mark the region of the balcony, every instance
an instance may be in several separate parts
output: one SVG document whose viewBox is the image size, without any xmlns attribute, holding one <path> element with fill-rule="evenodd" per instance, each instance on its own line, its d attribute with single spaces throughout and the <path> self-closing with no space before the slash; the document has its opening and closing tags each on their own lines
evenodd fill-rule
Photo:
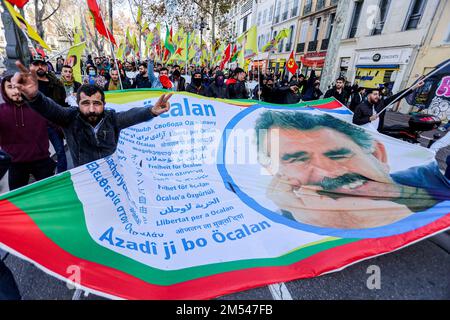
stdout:
<svg viewBox="0 0 450 320">
<path fill-rule="evenodd" d="M 327 50 L 328 48 L 329 43 L 329 39 L 323 39 L 321 45 L 321 50 Z"/>
<path fill-rule="evenodd" d="M 297 45 L 296 52 L 299 53 L 303 53 L 305 48 L 305 43 L 298 43 Z"/>
<path fill-rule="evenodd" d="M 308 44 L 308 52 L 315 51 L 317 50 L 317 44 L 318 44 L 317 40 L 315 41 L 310 41 Z"/>
</svg>

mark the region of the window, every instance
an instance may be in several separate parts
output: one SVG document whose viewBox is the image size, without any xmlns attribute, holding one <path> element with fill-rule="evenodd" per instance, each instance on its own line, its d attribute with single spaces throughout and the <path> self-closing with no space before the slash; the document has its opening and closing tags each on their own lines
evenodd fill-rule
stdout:
<svg viewBox="0 0 450 320">
<path fill-rule="evenodd" d="M 306 21 L 302 23 L 300 36 L 299 43 L 305 43 L 306 41 L 309 25 L 310 24 Z"/>
<path fill-rule="evenodd" d="M 444 43 L 449 44 L 450 44 L 450 23 L 449 23 L 447 31 L 447 33 L 444 39 Z"/>
<path fill-rule="evenodd" d="M 291 14 L 291 17 L 293 17 L 297 15 L 298 14 L 298 10 L 299 0 L 294 0 L 293 6 Z"/>
<path fill-rule="evenodd" d="M 287 19 L 288 17 L 288 8 L 289 4 L 288 0 L 285 0 L 285 7 L 283 12 L 282 19 L 283 21 Z"/>
<path fill-rule="evenodd" d="M 318 11 L 324 8 L 325 4 L 325 0 L 317 0 L 316 7 L 316 11 Z"/>
<path fill-rule="evenodd" d="M 278 23 L 280 20 L 280 16 L 281 4 L 280 2 L 276 5 L 275 14 L 275 19 L 274 23 Z"/>
<path fill-rule="evenodd" d="M 268 22 L 272 23 L 270 22 L 272 22 L 273 14 L 273 7 L 274 9 L 273 5 L 272 5 L 269 10 L 268 15 Z"/>
<path fill-rule="evenodd" d="M 289 39 L 286 45 L 286 51 L 291 51 L 292 44 L 294 33 L 294 27 L 292 24 L 290 27 L 290 32 Z"/>
<path fill-rule="evenodd" d="M 242 32 L 243 32 L 247 31 L 248 23 L 248 16 L 245 16 L 242 21 Z"/>
<path fill-rule="evenodd" d="M 257 25 L 260 26 L 261 24 L 262 13 L 260 12 L 258 12 Z"/>
<path fill-rule="evenodd" d="M 265 9 L 263 13 L 262 23 L 263 25 L 266 24 L 267 13 L 267 9 Z"/>
<path fill-rule="evenodd" d="M 406 26 L 406 30 L 416 29 L 422 17 L 426 2 L 426 0 L 413 0 L 409 14 L 409 15 Z"/>
<path fill-rule="evenodd" d="M 315 28 L 313 41 L 317 41 L 318 39 L 320 29 L 321 19 L 320 17 L 316 19 L 316 23 Z"/>
<path fill-rule="evenodd" d="M 363 5 L 363 1 L 356 1 L 354 4 L 354 8 L 353 13 L 351 26 L 349 31 L 349 35 L 348 38 L 354 38 L 357 32 L 357 27 L 358 27 L 361 10 Z"/>
<path fill-rule="evenodd" d="M 312 0 L 306 0 L 305 3 L 303 13 L 303 15 L 305 15 L 311 12 L 312 8 Z"/>
<path fill-rule="evenodd" d="M 329 39 L 333 30 L 335 18 L 335 13 L 331 13 L 329 17 L 329 21 L 327 31 L 325 37 L 325 39 Z"/>
<path fill-rule="evenodd" d="M 379 14 L 376 23 L 375 27 L 373 30 L 373 35 L 377 35 L 381 34 L 385 23 L 390 4 L 390 0 L 380 0 L 379 5 Z"/>
</svg>

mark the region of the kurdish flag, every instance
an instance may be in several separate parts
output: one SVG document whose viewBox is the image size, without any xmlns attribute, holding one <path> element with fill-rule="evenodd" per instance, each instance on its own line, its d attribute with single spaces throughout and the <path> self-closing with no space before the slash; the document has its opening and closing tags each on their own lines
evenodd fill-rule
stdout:
<svg viewBox="0 0 450 320">
<path fill-rule="evenodd" d="M 281 40 L 288 37 L 290 33 L 290 30 L 286 28 L 287 29 L 282 29 L 275 37 L 275 38 L 268 42 L 261 50 L 263 52 L 265 52 L 274 51 Z"/>
<path fill-rule="evenodd" d="M 85 290 L 110 298 L 127 299 L 206 299 L 269 284 L 322 275 L 372 257 L 399 249 L 419 240 L 450 228 L 450 181 L 441 174 L 430 150 L 385 136 L 351 124 L 352 112 L 333 98 L 294 105 L 274 105 L 252 101 L 210 99 L 188 93 L 174 94 L 169 113 L 121 131 L 117 151 L 112 155 L 0 196 L 0 247 L 29 261 L 57 278 L 68 281 L 72 279 L 68 269 L 79 268 L 79 286 Z M 149 106 L 158 99 L 162 91 L 130 90 L 106 93 L 107 106 L 119 112 L 138 106 Z M 313 171 L 319 159 L 320 170 Z M 280 171 L 286 178 L 280 181 Z M 309 157 L 307 167 L 303 162 Z"/>
</svg>

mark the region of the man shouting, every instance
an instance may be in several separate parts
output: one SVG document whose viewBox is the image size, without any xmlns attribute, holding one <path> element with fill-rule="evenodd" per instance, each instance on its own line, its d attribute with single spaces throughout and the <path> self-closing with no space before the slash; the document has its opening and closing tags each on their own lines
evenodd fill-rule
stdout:
<svg viewBox="0 0 450 320">
<path fill-rule="evenodd" d="M 25 98 L 33 109 L 52 122 L 62 127 L 66 138 L 75 167 L 103 158 L 112 154 L 116 149 L 121 130 L 149 120 L 162 114 L 170 109 L 169 99 L 173 94 L 162 95 L 154 106 L 134 108 L 124 112 L 116 112 L 112 110 L 105 110 L 105 96 L 103 90 L 95 85 L 82 85 L 77 92 L 77 101 L 78 107 L 63 107 L 43 95 L 38 88 L 38 79 L 35 71 L 30 71 L 17 60 L 16 64 L 19 70 L 11 80 L 13 84 Z"/>
</svg>

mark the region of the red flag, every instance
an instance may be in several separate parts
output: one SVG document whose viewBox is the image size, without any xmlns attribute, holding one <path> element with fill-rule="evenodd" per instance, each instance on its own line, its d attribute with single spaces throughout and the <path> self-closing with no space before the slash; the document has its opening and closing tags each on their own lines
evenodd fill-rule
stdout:
<svg viewBox="0 0 450 320">
<path fill-rule="evenodd" d="M 231 43 L 230 45 L 229 43 L 224 52 L 223 58 L 220 65 L 220 70 L 223 70 L 227 62 L 230 60 L 231 56 Z"/>
<path fill-rule="evenodd" d="M 298 66 L 295 60 L 294 53 L 294 51 L 292 51 L 290 56 L 287 62 L 287 69 L 291 74 L 295 74 L 297 72 Z"/>
<path fill-rule="evenodd" d="M 94 20 L 95 27 L 99 33 L 109 40 L 115 45 L 117 45 L 113 35 L 106 27 L 100 12 L 100 9 L 98 5 L 96 0 L 87 0 L 87 2 L 89 9 L 93 16 Z"/>
<path fill-rule="evenodd" d="M 13 5 L 14 5 L 20 8 L 23 8 L 24 6 L 29 0 L 6 0 Z"/>
</svg>

